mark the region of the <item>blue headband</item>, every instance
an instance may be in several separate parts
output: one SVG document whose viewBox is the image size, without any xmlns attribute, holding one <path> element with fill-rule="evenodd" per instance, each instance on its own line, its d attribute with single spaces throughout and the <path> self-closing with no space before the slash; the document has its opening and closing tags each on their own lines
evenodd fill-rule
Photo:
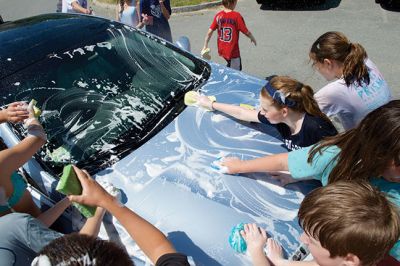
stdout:
<svg viewBox="0 0 400 266">
<path fill-rule="evenodd" d="M 284 95 L 282 91 L 278 90 L 272 86 L 270 82 L 268 82 L 264 87 L 268 93 L 274 100 L 283 105 L 285 105 L 289 107 L 294 107 L 298 104 L 296 102 L 288 98 Z"/>
</svg>

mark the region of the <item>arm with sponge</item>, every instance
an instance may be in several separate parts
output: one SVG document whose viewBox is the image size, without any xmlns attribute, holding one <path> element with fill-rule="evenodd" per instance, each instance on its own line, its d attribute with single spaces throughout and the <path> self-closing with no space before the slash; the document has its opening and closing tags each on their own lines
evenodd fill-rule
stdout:
<svg viewBox="0 0 400 266">
<path fill-rule="evenodd" d="M 0 152 L 0 176 L 9 176 L 17 169 L 27 162 L 39 149 L 46 141 L 46 135 L 43 128 L 40 123 L 35 117 L 33 107 L 29 108 L 25 105 L 18 104 L 18 106 L 14 103 L 9 105 L 7 109 L 7 116 L 8 121 L 20 122 L 25 119 L 25 125 L 27 126 L 28 136 L 16 145 L 8 149 L 4 150 Z M 16 116 L 20 117 L 24 117 L 24 119 L 15 119 Z"/>
<path fill-rule="evenodd" d="M 74 169 L 81 184 L 83 189 L 81 195 L 70 195 L 69 199 L 74 202 L 91 206 L 97 206 L 102 207 L 108 211 L 119 220 L 121 224 L 127 231 L 133 239 L 143 251 L 150 259 L 154 263 L 163 255 L 176 252 L 173 246 L 161 231 L 133 211 L 122 205 L 111 195 L 104 190 L 96 181 L 92 179 L 88 173 L 74 166 Z"/>
<path fill-rule="evenodd" d="M 211 101 L 208 96 L 203 95 L 199 95 L 196 99 L 199 106 L 212 110 L 216 110 L 222 112 L 242 121 L 255 122 L 260 122 L 258 118 L 258 111 L 253 109 L 251 109 L 246 106 L 240 106 L 229 104 L 222 103 L 215 101 Z"/>
</svg>

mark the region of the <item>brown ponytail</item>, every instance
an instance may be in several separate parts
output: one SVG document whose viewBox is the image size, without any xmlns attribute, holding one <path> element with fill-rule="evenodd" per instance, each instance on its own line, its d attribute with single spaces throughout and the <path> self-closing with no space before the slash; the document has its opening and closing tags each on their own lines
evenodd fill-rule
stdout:
<svg viewBox="0 0 400 266">
<path fill-rule="evenodd" d="M 343 77 L 347 86 L 349 86 L 354 83 L 361 85 L 364 83 L 369 84 L 370 80 L 367 67 L 364 62 L 367 58 L 367 54 L 364 48 L 359 43 L 351 43 L 343 33 L 337 32 L 327 32 L 320 36 L 313 44 L 310 50 L 309 56 L 312 61 L 322 63 L 326 59 L 333 59 L 344 64 L 343 73 Z"/>
<path fill-rule="evenodd" d="M 300 82 L 294 79 L 287 76 L 274 76 L 270 81 L 272 87 L 283 92 L 286 97 L 287 98 L 296 103 L 296 105 L 292 107 L 287 107 L 298 112 L 304 112 L 309 114 L 313 116 L 320 117 L 325 120 L 331 124 L 330 119 L 320 110 L 318 105 L 314 97 L 314 93 L 311 87 Z M 273 101 L 274 106 L 279 109 L 285 106 L 272 99 L 272 98 L 268 93 L 264 87 L 261 92 L 262 97 L 265 97 Z"/>
</svg>

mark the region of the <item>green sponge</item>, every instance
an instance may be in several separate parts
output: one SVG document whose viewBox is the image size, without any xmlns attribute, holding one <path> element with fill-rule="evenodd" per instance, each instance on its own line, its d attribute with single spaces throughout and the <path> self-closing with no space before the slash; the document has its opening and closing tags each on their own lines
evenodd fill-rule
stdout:
<svg viewBox="0 0 400 266">
<path fill-rule="evenodd" d="M 56 190 L 66 195 L 81 195 L 82 191 L 82 187 L 78 178 L 75 173 L 73 168 L 72 165 L 66 165 L 63 169 L 63 173 L 57 185 Z M 95 213 L 97 207 L 93 207 L 81 204 L 76 203 L 72 203 L 86 218 L 93 217 Z"/>
</svg>

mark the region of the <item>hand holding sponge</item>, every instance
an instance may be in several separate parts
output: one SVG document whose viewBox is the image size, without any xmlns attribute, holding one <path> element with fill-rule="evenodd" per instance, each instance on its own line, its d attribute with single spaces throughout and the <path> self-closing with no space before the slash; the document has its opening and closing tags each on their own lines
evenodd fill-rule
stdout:
<svg viewBox="0 0 400 266">
<path fill-rule="evenodd" d="M 63 173 L 57 185 L 56 190 L 61 193 L 65 195 L 81 195 L 82 193 L 82 187 L 80 182 L 72 166 L 73 165 L 66 165 L 63 170 Z M 96 207 L 89 206 L 81 204 L 75 203 L 71 203 L 87 218 L 89 218 L 94 216 L 96 209 Z"/>
<path fill-rule="evenodd" d="M 212 103 L 216 101 L 216 97 L 214 96 L 210 96 L 200 95 L 199 92 L 194 91 L 190 91 L 186 93 L 184 97 L 184 101 L 185 105 L 190 106 L 196 106 L 201 107 L 208 111 L 213 111 Z"/>
<path fill-rule="evenodd" d="M 201 56 L 202 58 L 207 60 L 211 60 L 210 49 L 211 48 L 203 48 L 201 52 Z"/>
<path fill-rule="evenodd" d="M 37 118 L 41 115 L 41 111 L 37 106 L 36 108 L 37 101 L 34 99 L 32 99 L 28 105 L 27 110 L 31 113 L 32 113 L 35 118 Z"/>
</svg>

